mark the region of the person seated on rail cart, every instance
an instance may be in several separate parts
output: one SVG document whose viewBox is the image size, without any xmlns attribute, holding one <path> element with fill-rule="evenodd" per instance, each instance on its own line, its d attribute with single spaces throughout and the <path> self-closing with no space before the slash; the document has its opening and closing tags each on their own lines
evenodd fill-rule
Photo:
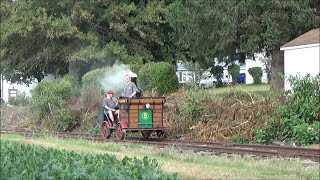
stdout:
<svg viewBox="0 0 320 180">
<path fill-rule="evenodd" d="M 109 90 L 106 95 L 106 96 L 103 100 L 103 107 L 105 108 L 104 110 L 104 114 L 108 117 L 109 117 L 113 124 L 115 125 L 115 118 L 116 116 L 119 120 L 119 109 L 116 109 L 117 104 L 116 104 L 112 98 L 114 94 L 112 90 Z"/>
<path fill-rule="evenodd" d="M 125 81 L 125 86 L 122 92 L 122 96 L 128 98 L 136 97 L 137 93 L 140 92 L 135 83 L 131 81 L 131 77 L 129 75 L 125 75 L 124 79 Z"/>
</svg>

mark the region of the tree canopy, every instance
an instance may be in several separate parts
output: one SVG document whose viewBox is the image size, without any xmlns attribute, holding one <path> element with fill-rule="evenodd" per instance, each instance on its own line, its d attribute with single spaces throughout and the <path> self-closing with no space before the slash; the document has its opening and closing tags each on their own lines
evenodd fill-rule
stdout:
<svg viewBox="0 0 320 180">
<path fill-rule="evenodd" d="M 169 21 L 174 30 L 173 36 L 177 45 L 181 46 L 190 53 L 190 56 L 205 64 L 212 63 L 212 58 L 217 56 L 220 61 L 228 63 L 236 61 L 242 61 L 247 57 L 251 57 L 256 53 L 266 52 L 267 56 L 272 55 L 273 59 L 273 80 L 277 79 L 275 74 L 281 71 L 281 65 L 283 69 L 283 55 L 281 58 L 280 46 L 301 34 L 313 28 L 320 26 L 319 11 L 319 2 L 311 0 L 302 1 L 296 0 L 285 1 L 273 0 L 227 0 L 229 1 L 219 0 L 214 1 L 208 0 L 200 0 L 196 1 L 177 1 L 171 5 L 171 15 Z M 279 86 L 279 84 L 274 85 Z"/>
<path fill-rule="evenodd" d="M 36 0 L 31 1 L 27 0 L 3 0 L 1 4 L 1 69 L 5 78 L 13 82 L 28 82 L 33 79 L 40 81 L 47 74 L 63 75 L 83 65 L 87 66 L 91 63 L 96 63 L 100 66 L 112 64 L 118 60 L 126 64 L 144 64 L 142 63 L 164 61 L 172 63 L 178 60 L 184 60 L 197 62 L 205 68 L 215 66 L 214 58 L 229 65 L 237 61 L 243 62 L 247 57 L 251 57 L 256 53 L 265 52 L 267 56 L 272 56 L 272 79 L 276 86 L 280 86 L 276 74 L 283 72 L 283 53 L 279 50 L 280 46 L 312 28 L 320 26 L 320 2 L 315 0 L 290 0 L 286 1 L 272 0 L 267 1 L 263 0 L 199 0 L 195 1 L 177 0 L 57 0 L 46 1 Z M 83 62 L 84 64 L 74 63 Z"/>
<path fill-rule="evenodd" d="M 99 0 L 101 1 L 67 0 L 58 0 L 46 1 L 36 0 L 32 1 L 26 0 L 20 0 L 16 1 L 1 1 L 2 26 L 3 32 L 1 36 L 1 59 L 2 73 L 6 79 L 16 82 L 28 82 L 34 78 L 40 80 L 47 74 L 63 75 L 68 72 L 70 62 L 79 61 L 83 61 L 87 63 L 100 62 L 103 64 L 111 64 L 118 60 L 124 63 L 143 63 L 153 61 L 174 61 L 173 55 L 176 50 L 168 35 L 171 30 L 165 18 L 168 12 L 168 9 L 165 1 L 149 0 L 151 1 L 135 1 L 129 0 L 115 1 Z"/>
</svg>

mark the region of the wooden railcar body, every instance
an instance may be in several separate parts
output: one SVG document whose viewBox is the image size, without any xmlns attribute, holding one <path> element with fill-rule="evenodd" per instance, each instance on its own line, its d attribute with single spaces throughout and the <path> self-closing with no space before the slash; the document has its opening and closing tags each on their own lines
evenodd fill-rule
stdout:
<svg viewBox="0 0 320 180">
<path fill-rule="evenodd" d="M 123 123 L 123 128 L 129 128 L 132 130 L 161 130 L 166 128 L 166 122 L 164 117 L 163 108 L 165 101 L 165 97 L 143 97 L 145 98 L 130 99 L 124 98 L 126 99 L 119 99 L 118 103 L 120 108 L 120 118 L 122 125 Z"/>
<path fill-rule="evenodd" d="M 166 119 L 164 116 L 164 109 L 165 97 L 141 97 L 139 98 L 118 98 L 118 104 L 120 109 L 119 118 L 116 127 L 112 126 L 112 123 L 108 122 L 103 125 L 103 135 L 105 138 L 109 138 L 112 131 L 116 130 L 116 138 L 120 140 L 124 138 L 127 131 L 137 132 L 140 131 L 143 137 L 148 138 L 151 133 L 155 132 L 158 138 L 165 138 L 165 132 L 167 128 Z"/>
</svg>

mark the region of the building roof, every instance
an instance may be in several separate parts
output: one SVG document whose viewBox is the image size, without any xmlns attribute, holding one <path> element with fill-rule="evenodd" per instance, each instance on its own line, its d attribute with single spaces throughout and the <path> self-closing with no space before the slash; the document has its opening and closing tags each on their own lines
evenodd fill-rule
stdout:
<svg viewBox="0 0 320 180">
<path fill-rule="evenodd" d="M 289 42 L 282 46 L 281 48 L 291 47 L 296 46 L 312 44 L 320 43 L 320 28 L 316 28 L 318 29 L 313 29 L 304 34 L 303 34 Z"/>
</svg>

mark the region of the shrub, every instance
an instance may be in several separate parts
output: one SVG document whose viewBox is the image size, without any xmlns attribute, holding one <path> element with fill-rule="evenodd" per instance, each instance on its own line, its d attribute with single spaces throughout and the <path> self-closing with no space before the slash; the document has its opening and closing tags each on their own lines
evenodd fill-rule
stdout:
<svg viewBox="0 0 320 180">
<path fill-rule="evenodd" d="M 160 62 L 156 63 L 152 62 L 144 65 L 143 65 L 139 71 L 138 76 L 138 81 L 142 88 L 143 89 L 149 91 L 153 91 L 151 90 L 155 88 L 158 90 L 158 94 L 162 95 L 176 91 L 178 87 L 178 80 L 176 75 L 174 66 L 168 63 L 164 62 Z"/>
<path fill-rule="evenodd" d="M 216 77 L 218 81 L 218 85 L 222 85 L 223 71 L 224 70 L 222 66 L 214 66 L 213 68 L 212 66 L 211 73 L 212 74 Z"/>
<path fill-rule="evenodd" d="M 199 100 L 193 97 L 192 98 L 187 100 L 186 104 L 182 107 L 181 111 L 181 115 L 184 117 L 191 119 L 189 120 L 198 121 L 200 118 L 201 113 L 203 109 L 203 108 L 199 102 Z"/>
<path fill-rule="evenodd" d="M 76 87 L 76 83 L 75 79 L 70 76 L 66 76 L 59 81 L 55 82 L 47 81 L 43 81 L 37 84 L 31 93 L 32 95 L 31 101 L 29 106 L 31 115 L 33 115 L 32 119 L 37 123 L 45 124 L 49 127 L 56 127 L 60 130 L 65 131 L 70 126 L 74 123 L 75 119 L 71 117 L 70 113 L 65 107 L 65 102 L 67 99 L 76 95 L 78 91 Z M 46 119 L 51 119 L 46 123 Z"/>
<path fill-rule="evenodd" d="M 57 120 L 58 130 L 61 131 L 67 131 L 70 127 L 75 121 L 75 118 L 68 109 L 62 108 L 57 110 L 57 116 L 55 117 Z"/>
<path fill-rule="evenodd" d="M 254 81 L 254 84 L 261 84 L 262 71 L 261 67 L 253 67 L 248 69 L 249 74 L 253 77 Z"/>
<path fill-rule="evenodd" d="M 290 77 L 289 80 L 292 86 L 291 94 L 288 95 L 286 100 L 284 104 L 277 106 L 275 116 L 270 118 L 268 126 L 264 128 L 264 137 L 256 137 L 256 139 L 259 138 L 261 142 L 269 142 L 276 139 L 283 141 L 293 141 L 297 143 L 302 145 L 306 145 L 314 143 L 316 144 L 320 142 L 319 138 L 320 110 L 320 76 L 312 77 L 310 75 L 306 75 L 306 76 L 302 78 L 296 77 Z"/>
<path fill-rule="evenodd" d="M 232 65 L 228 67 L 228 71 L 230 75 L 231 73 L 232 79 L 232 84 L 235 84 L 237 81 L 239 74 L 240 70 L 240 66 L 235 64 L 232 64 Z"/>
</svg>

